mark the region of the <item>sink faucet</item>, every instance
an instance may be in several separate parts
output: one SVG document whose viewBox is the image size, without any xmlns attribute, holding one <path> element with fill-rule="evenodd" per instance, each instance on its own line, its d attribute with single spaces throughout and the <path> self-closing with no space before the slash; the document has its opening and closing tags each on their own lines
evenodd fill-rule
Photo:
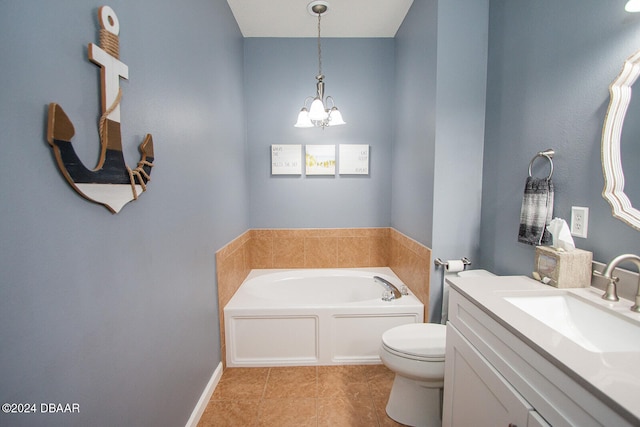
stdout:
<svg viewBox="0 0 640 427">
<path fill-rule="evenodd" d="M 378 276 L 374 276 L 373 279 L 378 282 L 382 284 L 387 290 L 391 292 L 393 296 L 388 300 L 391 300 L 401 298 L 402 294 L 398 289 L 397 287 L 387 280 L 383 278 Z"/>
<path fill-rule="evenodd" d="M 640 273 L 640 256 L 633 254 L 624 254 L 616 257 L 608 263 L 602 273 L 602 277 L 603 277 L 609 280 L 606 290 L 602 297 L 603 299 L 611 301 L 619 301 L 616 290 L 616 283 L 618 279 L 612 276 L 614 269 L 622 262 L 629 261 L 633 262 Z M 635 298 L 635 302 L 631 309 L 631 310 L 640 314 L 640 280 L 638 286 Z"/>
</svg>

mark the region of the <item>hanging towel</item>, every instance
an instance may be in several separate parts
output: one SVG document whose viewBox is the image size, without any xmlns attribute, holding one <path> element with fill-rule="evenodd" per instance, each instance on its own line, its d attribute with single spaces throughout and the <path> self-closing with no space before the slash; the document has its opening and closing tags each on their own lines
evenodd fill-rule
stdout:
<svg viewBox="0 0 640 427">
<path fill-rule="evenodd" d="M 552 180 L 548 178 L 537 178 L 529 176 L 526 181 L 522 203 L 518 241 L 530 245 L 547 245 L 552 243 L 552 235 L 546 230 L 552 218 L 554 198 L 554 189 Z"/>
</svg>

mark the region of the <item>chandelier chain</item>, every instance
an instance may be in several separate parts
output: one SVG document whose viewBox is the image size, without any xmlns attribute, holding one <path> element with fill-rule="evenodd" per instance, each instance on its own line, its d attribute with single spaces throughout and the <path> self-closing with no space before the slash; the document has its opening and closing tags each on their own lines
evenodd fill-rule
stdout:
<svg viewBox="0 0 640 427">
<path fill-rule="evenodd" d="M 322 62 L 321 41 L 321 13 L 319 13 L 318 16 L 318 38 L 317 42 L 318 48 L 318 63 L 319 69 L 318 76 L 322 75 Z"/>
</svg>

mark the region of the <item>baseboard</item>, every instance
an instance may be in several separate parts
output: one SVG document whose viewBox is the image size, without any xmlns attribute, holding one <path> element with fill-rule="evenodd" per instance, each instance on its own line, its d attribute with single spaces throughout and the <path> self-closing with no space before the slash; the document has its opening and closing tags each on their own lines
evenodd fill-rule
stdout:
<svg viewBox="0 0 640 427">
<path fill-rule="evenodd" d="M 220 363 L 214 371 L 211 377 L 193 411 L 189 419 L 186 424 L 186 427 L 196 427 L 201 417 L 204 412 L 211 397 L 221 378 L 223 369 L 222 363 Z"/>
</svg>

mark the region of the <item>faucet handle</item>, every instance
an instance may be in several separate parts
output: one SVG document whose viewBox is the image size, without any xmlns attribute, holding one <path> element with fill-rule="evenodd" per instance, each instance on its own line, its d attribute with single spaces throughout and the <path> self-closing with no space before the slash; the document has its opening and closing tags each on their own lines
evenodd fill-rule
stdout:
<svg viewBox="0 0 640 427">
<path fill-rule="evenodd" d="M 620 300 L 617 294 L 616 284 L 619 280 L 619 277 L 613 276 L 609 277 L 596 270 L 593 270 L 593 276 L 606 279 L 608 281 L 605 292 L 602 296 L 602 299 L 609 301 L 615 302 Z"/>
<path fill-rule="evenodd" d="M 382 300 L 387 302 L 391 301 L 395 299 L 395 297 L 391 291 L 386 289 L 385 289 L 382 294 Z"/>
<path fill-rule="evenodd" d="M 597 270 L 593 270 L 592 272 L 593 276 L 600 278 L 603 278 L 609 281 L 613 281 L 614 283 L 618 283 L 620 279 L 616 276 L 612 276 L 611 278 L 604 276 L 603 273 Z"/>
</svg>

